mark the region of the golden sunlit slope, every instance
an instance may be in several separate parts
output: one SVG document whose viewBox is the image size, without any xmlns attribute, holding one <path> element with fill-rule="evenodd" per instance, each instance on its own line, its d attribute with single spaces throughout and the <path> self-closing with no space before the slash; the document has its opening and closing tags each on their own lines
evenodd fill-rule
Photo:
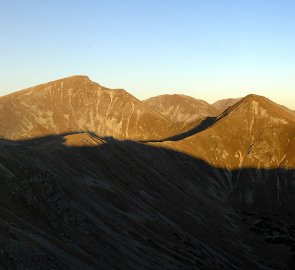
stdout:
<svg viewBox="0 0 295 270">
<path fill-rule="evenodd" d="M 247 167 L 252 168 L 266 168 L 285 167 L 287 168 L 295 166 L 295 143 L 294 139 L 295 133 L 295 118 L 292 111 L 271 101 L 266 98 L 255 95 L 249 95 L 244 98 L 217 117 L 214 123 L 206 129 L 182 140 L 178 141 L 169 141 L 161 143 L 159 145 L 179 150 L 207 161 L 213 166 L 231 169 L 243 168 Z"/>
<path fill-rule="evenodd" d="M 38 137 L 53 134 L 82 131 L 89 131 L 94 132 L 100 136 L 111 136 L 122 139 L 149 139 L 164 138 L 169 132 L 169 123 L 163 116 L 146 105 L 128 93 L 124 90 L 115 90 L 106 88 L 92 81 L 86 76 L 73 76 L 33 87 L 0 98 L 0 136 L 7 139 L 22 139 Z"/>
</svg>

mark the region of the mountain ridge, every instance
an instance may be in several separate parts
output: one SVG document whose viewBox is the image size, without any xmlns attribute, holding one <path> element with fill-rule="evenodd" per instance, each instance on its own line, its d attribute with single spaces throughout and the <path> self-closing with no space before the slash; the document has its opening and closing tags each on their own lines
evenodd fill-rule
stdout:
<svg viewBox="0 0 295 270">
<path fill-rule="evenodd" d="M 295 129 L 295 120 L 291 111 L 263 97 L 251 94 L 247 96 L 218 116 L 214 122 L 205 129 L 182 140 L 177 142 L 166 142 L 160 143 L 172 148 L 200 158 L 218 167 L 232 168 L 247 167 L 255 167 L 255 164 L 260 164 L 260 166 L 268 168 L 277 165 L 277 162 L 283 158 L 288 145 L 294 141 Z M 294 159 L 289 155 L 290 160 L 286 161 L 286 166 L 291 167 L 295 166 Z M 255 149 L 255 145 L 257 148 L 257 153 L 250 159 L 248 151 Z M 264 156 L 260 156 L 261 151 L 266 151 Z M 282 151 L 277 150 L 282 148 Z"/>
<path fill-rule="evenodd" d="M 74 76 L 34 87 L 0 98 L 0 269 L 13 270 L 61 270 L 65 269 L 164 270 L 218 269 L 241 270 L 247 269 L 292 270 L 295 260 L 295 116 L 292 111 L 264 97 L 252 94 L 227 107 L 223 112 L 208 116 L 208 110 L 199 115 L 197 108 L 177 104 L 178 95 L 172 109 L 176 114 L 169 117 L 145 104 L 124 90 L 114 90 L 103 87 L 84 76 Z M 188 111 L 187 118 L 174 118 L 181 107 Z M 181 100 L 200 104 L 191 98 L 182 96 Z"/>
</svg>

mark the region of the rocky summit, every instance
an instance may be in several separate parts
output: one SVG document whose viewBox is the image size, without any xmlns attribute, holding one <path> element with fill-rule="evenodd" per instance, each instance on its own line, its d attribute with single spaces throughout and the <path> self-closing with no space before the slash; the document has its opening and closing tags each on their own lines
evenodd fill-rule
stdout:
<svg viewBox="0 0 295 270">
<path fill-rule="evenodd" d="M 141 101 L 124 90 L 107 88 L 91 81 L 87 76 L 74 76 L 26 89 L 0 98 L 0 269 L 60 270 L 65 269 L 79 270 L 84 269 L 145 270 L 235 269 L 292 270 L 295 264 L 295 112 L 264 97 L 252 94 L 243 98 L 217 102 L 211 105 L 204 101 L 181 95 L 165 95 Z"/>
<path fill-rule="evenodd" d="M 20 91 L 0 98 L 0 134 L 3 138 L 10 139 L 24 139 L 40 137 L 47 135 L 58 134 L 81 131 L 94 132 L 100 136 L 110 136 L 121 139 L 149 139 L 161 138 L 165 136 L 169 133 L 169 124 L 165 117 L 153 110 L 125 91 L 121 89 L 109 89 L 91 81 L 87 76 L 73 76 Z"/>
</svg>

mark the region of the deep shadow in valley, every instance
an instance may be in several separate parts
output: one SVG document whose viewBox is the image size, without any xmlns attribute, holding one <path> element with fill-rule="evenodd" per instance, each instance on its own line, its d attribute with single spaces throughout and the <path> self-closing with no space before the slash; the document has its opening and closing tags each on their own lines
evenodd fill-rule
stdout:
<svg viewBox="0 0 295 270">
<path fill-rule="evenodd" d="M 0 139 L 0 268 L 7 269 L 291 269 L 294 262 L 295 242 L 295 221 L 293 208 L 295 201 L 295 170 L 282 168 L 270 169 L 244 168 L 230 171 L 224 168 L 217 168 L 203 161 L 179 152 L 132 141 L 119 141 L 109 137 L 103 139 L 104 143 L 94 146 L 71 147 L 64 145 L 64 134 L 16 142 Z"/>
<path fill-rule="evenodd" d="M 151 140 L 141 141 L 144 142 L 155 142 L 174 141 L 179 141 L 196 134 L 205 130 L 211 126 L 216 122 L 217 118 L 218 117 L 206 117 L 203 119 L 199 120 L 200 122 L 196 124 L 196 126 L 184 132 L 164 139 L 158 140 Z"/>
</svg>

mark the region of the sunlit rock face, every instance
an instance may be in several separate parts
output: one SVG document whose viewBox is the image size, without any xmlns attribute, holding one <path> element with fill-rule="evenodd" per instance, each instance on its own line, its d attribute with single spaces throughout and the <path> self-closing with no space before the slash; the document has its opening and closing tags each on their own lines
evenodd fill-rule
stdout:
<svg viewBox="0 0 295 270">
<path fill-rule="evenodd" d="M 142 102 L 123 90 L 111 90 L 91 81 L 86 76 L 75 76 L 34 87 L 0 98 L 0 269 L 75 269 L 129 269 L 133 270 L 166 269 L 242 269 L 293 269 L 295 261 L 295 121 L 294 112 L 261 96 L 249 95 L 219 113 L 215 111 L 205 102 L 182 96 L 163 96 Z"/>
<path fill-rule="evenodd" d="M 180 141 L 168 141 L 160 144 L 174 149 L 178 149 L 193 156 L 200 158 L 217 167 L 230 169 L 249 168 L 277 168 L 275 167 L 291 168 L 295 165 L 294 161 L 294 149 L 295 119 L 291 111 L 263 97 L 253 95 L 249 95 L 217 117 L 212 124 L 202 131 L 192 135 Z"/>
<path fill-rule="evenodd" d="M 8 139 L 23 139 L 36 137 L 53 134 L 60 134 L 68 132 L 85 131 L 94 132 L 101 136 L 111 136 L 122 139 L 159 139 L 169 134 L 169 128 L 168 121 L 157 112 L 146 106 L 137 99 L 125 91 L 108 89 L 98 84 L 93 82 L 86 76 L 74 76 L 44 84 L 17 92 L 0 98 L 0 120 L 1 124 L 0 131 L 1 136 Z"/>
</svg>

